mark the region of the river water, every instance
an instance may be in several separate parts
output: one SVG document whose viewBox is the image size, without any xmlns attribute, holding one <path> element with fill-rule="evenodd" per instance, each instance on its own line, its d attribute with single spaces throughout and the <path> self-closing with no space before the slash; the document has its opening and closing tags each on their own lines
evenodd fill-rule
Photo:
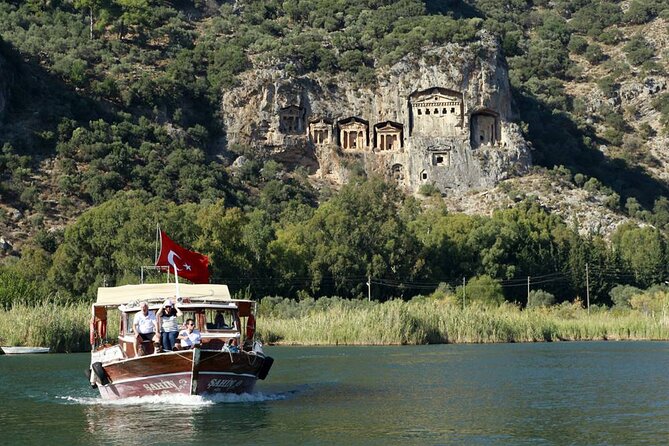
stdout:
<svg viewBox="0 0 669 446">
<path fill-rule="evenodd" d="M 88 354 L 0 356 L 0 444 L 97 445 L 340 444 L 557 445 L 604 445 L 667 444 L 669 440 L 669 342 L 575 342 L 569 343 L 379 347 L 269 347 L 265 350 L 276 359 L 268 380 L 259 382 L 253 395 L 220 397 L 212 400 L 195 397 L 151 397 L 109 402 L 101 401 L 84 376 Z"/>
</svg>

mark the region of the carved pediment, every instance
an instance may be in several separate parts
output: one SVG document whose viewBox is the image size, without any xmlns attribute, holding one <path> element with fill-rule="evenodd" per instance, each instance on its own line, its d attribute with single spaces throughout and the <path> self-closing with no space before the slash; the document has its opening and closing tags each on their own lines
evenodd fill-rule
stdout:
<svg viewBox="0 0 669 446">
<path fill-rule="evenodd" d="M 304 111 L 301 107 L 294 105 L 290 105 L 286 107 L 285 107 L 280 110 L 280 115 L 285 116 L 296 116 L 300 117 L 303 115 Z"/>
<path fill-rule="evenodd" d="M 366 130 L 368 126 L 364 124 L 359 122 L 348 122 L 350 123 L 340 124 L 340 128 L 343 130 Z"/>
<path fill-rule="evenodd" d="M 377 133 L 395 133 L 403 131 L 403 125 L 401 124 L 390 121 L 385 121 L 375 125 L 375 129 Z"/>
<path fill-rule="evenodd" d="M 332 125 L 332 120 L 327 118 L 318 118 L 314 119 L 309 120 L 309 126 L 313 128 L 319 128 L 317 129 L 326 128 L 330 128 Z"/>
<path fill-rule="evenodd" d="M 368 122 L 360 118 L 356 117 L 351 117 L 344 119 L 340 120 L 338 124 L 341 129 L 364 128 L 364 129 L 368 128 Z"/>
<path fill-rule="evenodd" d="M 415 107 L 436 107 L 450 105 L 459 105 L 462 101 L 462 94 L 458 92 L 438 87 L 413 93 L 410 97 L 411 104 Z"/>
<path fill-rule="evenodd" d="M 301 107 L 290 105 L 279 110 L 279 114 L 280 130 L 282 133 L 291 134 L 301 133 L 304 129 L 304 120 L 305 110 Z"/>
</svg>

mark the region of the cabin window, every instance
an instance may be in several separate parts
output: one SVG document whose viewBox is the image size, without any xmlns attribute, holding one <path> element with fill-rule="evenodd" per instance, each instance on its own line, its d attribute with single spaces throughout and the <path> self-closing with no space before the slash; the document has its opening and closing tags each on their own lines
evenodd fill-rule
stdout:
<svg viewBox="0 0 669 446">
<path fill-rule="evenodd" d="M 136 311 L 131 313 L 126 313 L 125 312 L 124 317 L 126 321 L 125 328 L 126 326 L 125 333 L 128 334 L 135 334 L 134 329 L 134 321 L 135 315 L 140 312 L 139 311 Z M 153 310 L 148 310 L 151 311 Z M 154 313 L 155 315 L 155 310 Z"/>
<path fill-rule="evenodd" d="M 206 323 L 207 331 L 232 330 L 236 330 L 235 315 L 233 311 L 228 309 L 208 309 L 205 311 L 206 317 Z"/>
<path fill-rule="evenodd" d="M 180 331 L 186 329 L 185 324 L 186 320 L 189 319 L 193 319 L 195 322 L 195 329 L 201 329 L 201 327 L 199 327 L 198 320 L 194 311 L 183 311 L 182 309 L 182 316 L 178 316 L 177 319 L 179 330 Z"/>
</svg>

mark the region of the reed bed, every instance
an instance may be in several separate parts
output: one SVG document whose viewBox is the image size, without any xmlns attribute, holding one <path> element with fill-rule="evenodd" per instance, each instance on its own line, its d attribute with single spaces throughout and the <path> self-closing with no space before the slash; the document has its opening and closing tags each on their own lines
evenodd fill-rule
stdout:
<svg viewBox="0 0 669 446">
<path fill-rule="evenodd" d="M 56 304 L 52 302 L 44 302 L 34 305 L 14 304 L 11 309 L 4 311 L 0 310 L 0 345 L 15 346 L 33 346 L 50 347 L 52 352 L 74 352 L 90 350 L 89 335 L 89 323 L 91 311 L 89 304 Z"/>
<path fill-rule="evenodd" d="M 358 305 L 347 305 L 346 301 L 336 302 L 327 308 L 313 309 L 302 314 L 284 318 L 276 315 L 260 316 L 258 323 L 259 334 L 266 342 L 285 344 L 336 345 L 340 344 L 389 345 L 440 343 L 473 343 L 534 342 L 572 340 L 669 340 L 669 320 L 635 311 L 615 312 L 598 309 L 590 313 L 576 305 L 522 310 L 512 305 L 493 308 L 477 305 L 463 308 L 436 300 L 427 299 L 416 302 L 390 301 L 382 304 Z"/>
<path fill-rule="evenodd" d="M 285 300 L 281 311 L 263 311 L 263 304 L 257 321 L 258 333 L 263 342 L 292 345 L 409 345 L 447 343 L 476 343 L 533 342 L 579 340 L 669 340 L 669 316 L 646 314 L 634 310 L 616 311 L 596 309 L 589 313 L 578 305 L 563 305 L 555 307 L 522 310 L 515 306 L 508 304 L 493 308 L 475 304 L 464 308 L 445 301 L 433 299 L 419 299 L 409 302 L 394 300 L 383 303 L 329 299 L 306 305 Z M 59 304 L 44 302 L 37 305 L 18 304 L 6 311 L 0 310 L 0 345 L 21 346 L 49 346 L 53 352 L 75 352 L 90 350 L 89 335 L 90 304 Z M 109 339 L 117 337 L 116 314 L 110 314 Z"/>
</svg>

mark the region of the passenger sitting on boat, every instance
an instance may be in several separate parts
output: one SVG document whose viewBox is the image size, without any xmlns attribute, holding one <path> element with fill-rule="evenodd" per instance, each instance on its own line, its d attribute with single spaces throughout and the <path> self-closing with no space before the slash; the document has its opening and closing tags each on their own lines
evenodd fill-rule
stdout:
<svg viewBox="0 0 669 446">
<path fill-rule="evenodd" d="M 149 311 L 147 302 L 141 302 L 140 307 L 141 311 L 137 312 L 134 317 L 133 324 L 135 335 L 135 340 L 134 344 L 135 352 L 135 356 L 141 356 L 144 354 L 144 350 L 141 344 L 144 341 L 149 341 L 154 340 L 154 337 L 158 331 L 158 323 L 154 312 Z"/>
<path fill-rule="evenodd" d="M 222 312 L 218 311 L 215 317 L 214 321 L 214 325 L 215 329 L 228 329 L 233 328 L 227 324 L 226 324 L 224 316 Z"/>
<path fill-rule="evenodd" d="M 158 311 L 156 315 L 159 322 L 161 337 L 161 342 L 163 351 L 172 351 L 176 343 L 179 332 L 177 317 L 182 316 L 181 310 L 175 305 L 173 305 L 171 300 L 167 299 Z"/>
<path fill-rule="evenodd" d="M 237 353 L 240 351 L 238 346 L 238 342 L 236 338 L 232 338 L 228 341 L 227 346 L 227 350 L 232 353 Z"/>
<path fill-rule="evenodd" d="M 201 342 L 201 335 L 199 331 L 194 328 L 195 326 L 193 319 L 187 319 L 185 326 L 186 326 L 186 329 L 180 332 L 178 338 L 181 342 L 182 349 L 188 349 L 199 346 Z"/>
</svg>

